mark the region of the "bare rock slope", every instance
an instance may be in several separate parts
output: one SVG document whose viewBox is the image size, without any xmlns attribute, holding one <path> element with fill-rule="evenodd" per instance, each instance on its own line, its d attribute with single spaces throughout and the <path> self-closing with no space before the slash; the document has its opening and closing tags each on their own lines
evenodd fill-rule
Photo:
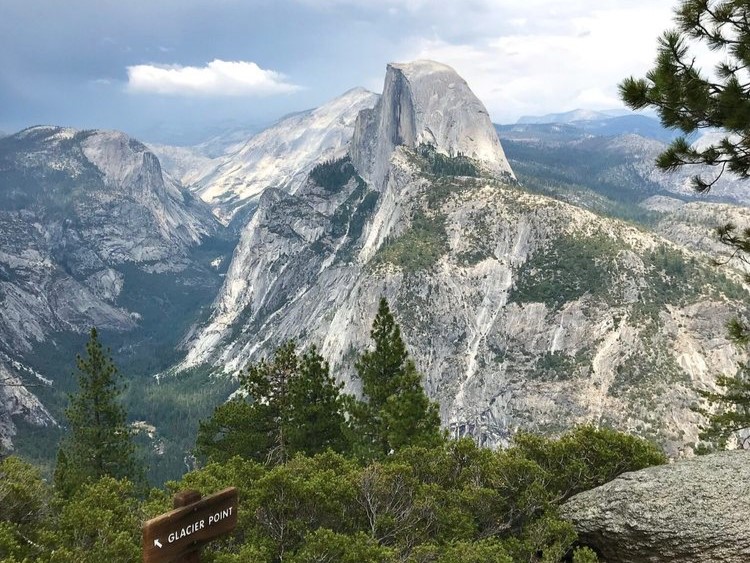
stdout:
<svg viewBox="0 0 750 563">
<path fill-rule="evenodd" d="M 174 170 L 189 188 L 211 206 L 215 215 L 225 223 L 230 222 L 241 210 L 255 207 L 262 192 L 271 186 L 292 194 L 301 186 L 311 169 L 318 163 L 343 157 L 349 149 L 355 120 L 362 109 L 373 107 L 378 99 L 377 95 L 362 88 L 355 88 L 317 108 L 287 116 L 270 127 L 240 143 L 230 146 L 225 154 L 208 159 L 197 146 L 197 151 L 180 150 L 173 147 L 153 147 L 160 159 L 165 156 L 169 171 Z"/>
<path fill-rule="evenodd" d="M 701 563 L 709 561 L 716 563 L 743 563 L 750 560 L 750 456 L 745 450 L 714 454 L 624 474 L 601 487 L 575 495 L 563 507 L 563 515 L 574 524 L 581 542 L 595 548 L 608 563 Z"/>
<path fill-rule="evenodd" d="M 716 374 L 731 372 L 740 356 L 725 336 L 724 325 L 748 294 L 731 274 L 716 270 L 705 256 L 684 249 L 655 234 L 522 189 L 513 180 L 491 124 L 473 103 L 450 102 L 429 113 L 427 100 L 451 100 L 451 91 L 468 88 L 448 67 L 420 62 L 409 65 L 389 65 L 383 96 L 374 110 L 364 110 L 357 121 L 351 156 L 329 164 L 308 178 L 294 194 L 269 189 L 261 196 L 256 214 L 245 228 L 210 319 L 195 334 L 181 369 L 206 363 L 231 373 L 290 338 L 320 346 L 339 376 L 353 389 L 353 353 L 368 345 L 370 327 L 380 295 L 388 297 L 431 396 L 440 403 L 443 422 L 456 435 L 471 435 L 487 445 L 503 445 L 518 428 L 554 432 L 582 422 L 611 425 L 660 440 L 673 454 L 696 439 L 695 386 L 712 388 Z M 489 146 L 498 148 L 491 156 L 482 156 Z"/>
</svg>

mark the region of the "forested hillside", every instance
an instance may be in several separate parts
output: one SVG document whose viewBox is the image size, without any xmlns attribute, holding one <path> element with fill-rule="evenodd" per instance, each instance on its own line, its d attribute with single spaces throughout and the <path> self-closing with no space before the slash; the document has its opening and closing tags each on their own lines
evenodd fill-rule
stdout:
<svg viewBox="0 0 750 563">
<path fill-rule="evenodd" d="M 239 490 L 238 528 L 203 550 L 204 561 L 383 562 L 468 562 L 557 561 L 567 556 L 577 563 L 597 561 L 594 551 L 576 547 L 576 532 L 557 514 L 558 506 L 573 495 L 605 483 L 621 473 L 665 462 L 665 456 L 648 441 L 586 425 L 555 439 L 519 433 L 510 449 L 497 451 L 481 448 L 469 439 L 453 440 L 440 431 L 435 405 L 428 401 L 386 301 L 382 300 L 372 328 L 372 346 L 358 354 L 357 368 L 364 394 L 361 400 L 345 394 L 330 376 L 328 364 L 313 347 L 300 355 L 292 342 L 277 350 L 275 356 L 251 366 L 239 379 L 245 394 L 221 406 L 199 428 L 197 454 L 200 468 L 161 488 L 147 488 L 133 452 L 134 428 L 125 429 L 117 371 L 93 331 L 86 352 L 78 359 L 79 389 L 66 413 L 70 432 L 58 451 L 54 480 L 43 479 L 38 469 L 13 455 L 0 462 L 0 559 L 9 563 L 25 561 L 131 562 L 140 558 L 141 523 L 170 509 L 172 493 L 193 489 L 205 495 L 233 486 Z"/>
</svg>

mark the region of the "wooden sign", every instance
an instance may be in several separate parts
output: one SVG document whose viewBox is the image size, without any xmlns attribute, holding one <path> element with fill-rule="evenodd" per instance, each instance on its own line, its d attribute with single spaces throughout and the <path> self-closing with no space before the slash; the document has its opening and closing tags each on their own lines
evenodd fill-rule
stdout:
<svg viewBox="0 0 750 563">
<path fill-rule="evenodd" d="M 238 496 L 237 489 L 232 487 L 210 496 L 200 499 L 200 494 L 192 491 L 175 496 L 175 506 L 185 505 L 170 512 L 161 515 L 146 522 L 143 527 L 142 544 L 144 563 L 156 563 L 173 561 L 195 552 L 207 542 L 236 528 Z"/>
</svg>

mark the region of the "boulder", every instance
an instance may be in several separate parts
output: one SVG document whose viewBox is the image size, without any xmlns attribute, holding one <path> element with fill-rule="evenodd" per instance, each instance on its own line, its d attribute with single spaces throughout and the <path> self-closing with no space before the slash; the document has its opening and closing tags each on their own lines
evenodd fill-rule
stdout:
<svg viewBox="0 0 750 563">
<path fill-rule="evenodd" d="M 596 549 L 607 563 L 682 562 L 744 563 L 750 561 L 750 452 L 733 450 L 624 474 L 607 484 L 572 497 L 562 507 L 563 516 L 574 524 L 582 543 Z"/>
</svg>

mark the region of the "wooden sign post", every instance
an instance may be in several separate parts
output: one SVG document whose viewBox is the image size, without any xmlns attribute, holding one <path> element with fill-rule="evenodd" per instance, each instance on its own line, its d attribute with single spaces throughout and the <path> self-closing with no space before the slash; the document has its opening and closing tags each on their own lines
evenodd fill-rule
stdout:
<svg viewBox="0 0 750 563">
<path fill-rule="evenodd" d="M 142 543 L 143 563 L 158 563 L 172 561 L 187 563 L 200 562 L 200 548 L 211 540 L 236 528 L 238 498 L 237 489 L 233 487 L 202 499 L 198 491 L 184 491 L 174 496 L 174 510 L 147 521 L 143 526 Z"/>
</svg>

